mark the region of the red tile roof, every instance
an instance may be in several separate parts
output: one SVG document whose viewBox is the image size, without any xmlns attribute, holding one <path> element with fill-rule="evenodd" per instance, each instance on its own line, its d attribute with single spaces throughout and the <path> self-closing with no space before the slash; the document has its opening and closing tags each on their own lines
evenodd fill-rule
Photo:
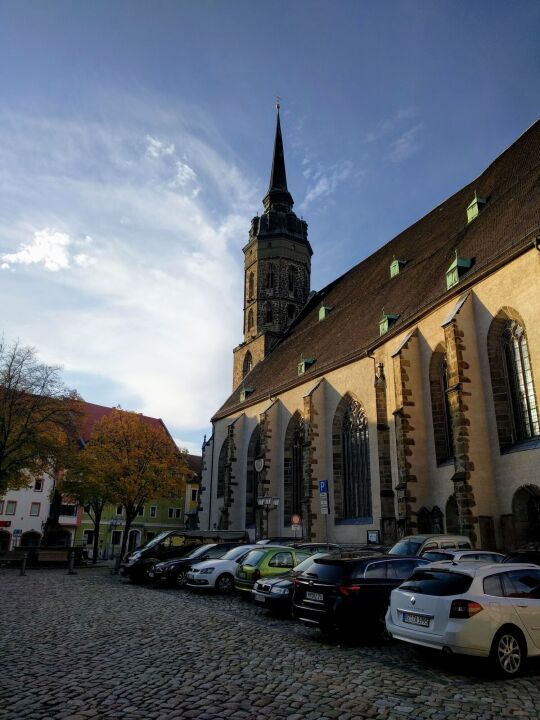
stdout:
<svg viewBox="0 0 540 720">
<path fill-rule="evenodd" d="M 103 417 L 106 416 L 110 416 L 115 408 L 108 407 L 86 402 L 83 402 L 83 411 L 85 415 L 85 420 L 83 430 L 83 439 L 86 443 L 90 439 L 95 423 Z M 154 418 L 143 415 L 141 415 L 144 421 L 153 427 L 163 429 L 169 434 L 166 427 L 161 419 Z"/>
<path fill-rule="evenodd" d="M 540 233 L 540 119 L 489 166 L 482 174 L 385 245 L 315 295 L 308 303 L 273 351 L 250 372 L 244 383 L 254 390 L 245 403 L 240 403 L 240 385 L 215 415 L 217 419 L 323 374 L 332 368 L 344 364 L 387 341 L 390 336 L 415 322 L 419 314 L 461 292 L 468 281 L 478 278 L 532 243 Z M 473 265 L 456 288 L 446 289 L 446 272 L 458 250 L 459 257 L 473 259 Z M 489 200 L 477 218 L 468 224 L 466 210 L 476 192 Z M 378 328 L 383 306 L 386 313 L 400 315 L 392 330 L 380 339 Z M 298 377 L 297 366 L 301 355 L 316 359 L 305 375 Z M 389 268 L 393 258 L 406 261 L 405 268 L 395 277 L 390 279 Z M 322 301 L 333 310 L 321 323 L 317 313 Z"/>
</svg>

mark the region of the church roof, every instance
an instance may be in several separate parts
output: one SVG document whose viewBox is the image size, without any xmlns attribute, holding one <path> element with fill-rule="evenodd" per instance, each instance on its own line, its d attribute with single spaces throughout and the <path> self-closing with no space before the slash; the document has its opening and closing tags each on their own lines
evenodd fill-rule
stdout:
<svg viewBox="0 0 540 720">
<path fill-rule="evenodd" d="M 421 315 L 441 303 L 461 294 L 466 287 L 531 245 L 540 234 L 540 119 L 479 176 L 385 245 L 313 296 L 276 346 L 249 374 L 246 381 L 253 390 L 248 401 L 240 402 L 241 384 L 213 417 L 218 419 L 297 385 L 304 384 L 330 370 L 362 357 L 418 320 Z M 457 283 L 448 290 L 446 274 L 457 253 L 458 257 L 471 259 L 471 268 L 464 268 Z M 474 220 L 467 222 L 467 208 L 476 192 L 488 201 Z M 302 355 L 315 360 L 302 376 L 298 376 L 298 364 Z M 382 337 L 379 323 L 383 314 L 396 318 Z M 390 277 L 390 265 L 395 257 L 406 263 L 394 277 Z M 332 309 L 319 321 L 320 304 Z"/>
<path fill-rule="evenodd" d="M 281 130 L 280 116 L 278 110 L 277 118 L 275 139 L 272 166 L 269 187 L 269 191 L 274 190 L 287 191 L 287 185 L 285 165 L 283 145 Z"/>
</svg>

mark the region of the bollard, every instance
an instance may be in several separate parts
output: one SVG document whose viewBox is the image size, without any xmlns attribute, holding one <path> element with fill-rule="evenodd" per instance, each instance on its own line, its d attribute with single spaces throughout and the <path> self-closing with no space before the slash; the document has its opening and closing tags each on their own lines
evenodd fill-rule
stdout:
<svg viewBox="0 0 540 720">
<path fill-rule="evenodd" d="M 78 573 L 74 570 L 75 554 L 73 551 L 69 552 L 68 561 L 68 575 L 75 575 Z"/>
<path fill-rule="evenodd" d="M 27 554 L 27 552 L 24 552 L 22 558 L 21 567 L 19 575 L 21 576 L 25 576 L 26 574 Z"/>
</svg>

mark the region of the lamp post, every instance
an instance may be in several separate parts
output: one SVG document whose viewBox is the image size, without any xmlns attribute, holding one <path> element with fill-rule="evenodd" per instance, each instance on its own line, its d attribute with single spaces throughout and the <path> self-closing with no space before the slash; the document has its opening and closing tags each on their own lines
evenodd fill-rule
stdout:
<svg viewBox="0 0 540 720">
<path fill-rule="evenodd" d="M 275 509 L 278 507 L 280 498 L 276 496 L 263 495 L 265 496 L 257 496 L 257 505 L 263 509 L 264 509 L 266 516 L 266 538 L 268 538 L 269 532 L 269 515 L 270 511 Z"/>
</svg>

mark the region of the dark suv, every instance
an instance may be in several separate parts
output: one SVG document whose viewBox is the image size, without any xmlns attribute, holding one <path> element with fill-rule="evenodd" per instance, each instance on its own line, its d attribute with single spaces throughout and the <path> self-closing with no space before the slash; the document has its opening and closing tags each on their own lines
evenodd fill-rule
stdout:
<svg viewBox="0 0 540 720">
<path fill-rule="evenodd" d="M 161 533 L 144 545 L 126 555 L 120 567 L 120 574 L 128 577 L 133 581 L 142 581 L 148 579 L 148 572 L 157 563 L 169 559 L 181 557 L 189 553 L 201 544 L 200 542 L 187 542 L 182 532 L 167 531 Z"/>
<path fill-rule="evenodd" d="M 372 631 L 383 633 L 384 629 L 384 619 L 388 606 L 391 591 L 411 575 L 415 568 L 429 563 L 422 558 L 384 555 L 372 555 L 367 557 L 352 559 L 339 559 L 327 558 L 315 560 L 313 566 L 296 578 L 293 601 L 293 615 L 305 623 L 318 626 L 323 630 Z"/>
</svg>

